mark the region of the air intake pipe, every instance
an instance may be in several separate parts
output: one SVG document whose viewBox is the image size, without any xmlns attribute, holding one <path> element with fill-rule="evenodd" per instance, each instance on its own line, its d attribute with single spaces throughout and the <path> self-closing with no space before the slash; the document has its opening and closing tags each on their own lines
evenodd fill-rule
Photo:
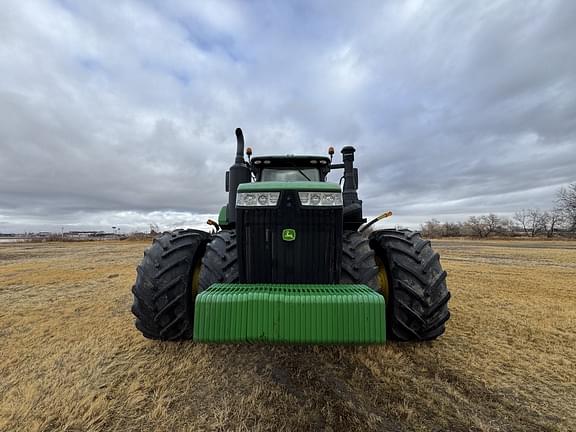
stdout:
<svg viewBox="0 0 576 432">
<path fill-rule="evenodd" d="M 344 174 L 343 197 L 344 207 L 358 201 L 357 187 L 357 170 L 353 167 L 355 148 L 351 146 L 347 146 L 342 148 L 341 152 L 343 156 Z"/>
<path fill-rule="evenodd" d="M 227 176 L 227 190 L 229 193 L 229 199 L 227 209 L 227 215 L 228 223 L 236 223 L 236 198 L 238 185 L 242 183 L 249 183 L 251 180 L 251 172 L 244 158 L 244 137 L 241 129 L 237 128 L 235 132 L 237 141 L 237 147 L 235 159 L 235 163 L 230 167 Z"/>
<path fill-rule="evenodd" d="M 357 191 L 358 187 L 358 169 L 353 167 L 355 148 L 351 146 L 345 146 L 341 151 L 343 160 L 344 176 L 343 194 L 344 216 L 344 224 L 346 229 L 357 229 L 360 225 L 366 221 L 363 217 L 362 210 L 362 202 L 358 197 Z"/>
</svg>

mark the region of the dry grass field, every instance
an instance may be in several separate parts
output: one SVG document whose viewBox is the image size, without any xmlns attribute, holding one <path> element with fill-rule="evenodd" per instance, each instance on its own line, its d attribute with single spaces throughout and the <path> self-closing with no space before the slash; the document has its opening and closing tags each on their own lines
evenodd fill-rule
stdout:
<svg viewBox="0 0 576 432">
<path fill-rule="evenodd" d="M 576 244 L 567 242 L 477 241 L 439 241 L 434 244 L 449 275 L 452 317 L 445 336 L 432 343 L 358 347 L 236 345 L 214 346 L 185 343 L 162 343 L 146 340 L 133 328 L 130 288 L 146 242 L 120 242 L 0 244 L 0 431 L 97 431 L 254 430 L 295 431 L 300 430 L 361 431 L 576 431 Z"/>
</svg>

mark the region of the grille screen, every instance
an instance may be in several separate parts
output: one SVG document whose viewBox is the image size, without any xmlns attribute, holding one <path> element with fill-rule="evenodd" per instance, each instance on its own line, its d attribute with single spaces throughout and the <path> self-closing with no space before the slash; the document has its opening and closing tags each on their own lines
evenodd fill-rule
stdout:
<svg viewBox="0 0 576 432">
<path fill-rule="evenodd" d="M 304 208 L 300 206 L 296 192 L 283 190 L 277 208 L 237 208 L 237 229 L 240 275 L 240 283 L 338 283 L 340 276 L 342 241 L 342 209 L 326 207 Z M 293 229 L 296 235 L 294 241 L 287 241 L 282 238 L 284 229 Z"/>
</svg>

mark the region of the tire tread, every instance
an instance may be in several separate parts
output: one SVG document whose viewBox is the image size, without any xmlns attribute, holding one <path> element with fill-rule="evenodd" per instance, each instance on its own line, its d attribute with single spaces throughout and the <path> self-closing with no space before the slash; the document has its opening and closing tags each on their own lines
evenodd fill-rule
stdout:
<svg viewBox="0 0 576 432">
<path fill-rule="evenodd" d="M 450 294 L 447 288 L 446 281 L 447 273 L 442 269 L 439 254 L 433 251 L 429 240 L 422 239 L 419 233 L 406 230 L 387 229 L 376 231 L 370 234 L 370 244 L 376 254 L 383 262 L 387 271 L 389 290 L 387 306 L 387 325 L 389 338 L 400 341 L 430 340 L 438 337 L 444 333 L 446 323 L 450 316 L 448 305 Z"/>
<path fill-rule="evenodd" d="M 154 239 L 151 246 L 144 252 L 144 256 L 137 268 L 137 277 L 136 282 L 132 288 L 134 299 L 131 310 L 136 318 L 135 323 L 136 328 L 147 338 L 165 340 L 175 340 L 190 339 L 192 335 L 193 316 L 192 277 L 195 265 L 201 257 L 210 236 L 207 232 L 196 230 L 178 230 L 164 233 Z"/>
</svg>

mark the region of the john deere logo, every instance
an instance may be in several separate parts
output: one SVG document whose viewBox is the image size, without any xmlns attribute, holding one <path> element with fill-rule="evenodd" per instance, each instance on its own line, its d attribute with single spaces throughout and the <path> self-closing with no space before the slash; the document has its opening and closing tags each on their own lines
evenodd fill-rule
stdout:
<svg viewBox="0 0 576 432">
<path fill-rule="evenodd" d="M 294 229 L 288 228 L 289 229 L 284 229 L 282 232 L 282 239 L 285 241 L 294 241 L 296 238 L 296 232 Z"/>
</svg>

